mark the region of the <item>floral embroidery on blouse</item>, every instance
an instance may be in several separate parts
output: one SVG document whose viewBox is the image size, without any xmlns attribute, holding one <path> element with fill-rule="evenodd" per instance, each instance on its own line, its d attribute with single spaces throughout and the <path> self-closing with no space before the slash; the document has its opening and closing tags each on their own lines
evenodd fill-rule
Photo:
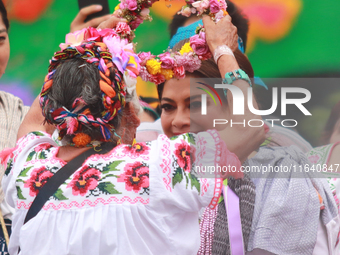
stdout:
<svg viewBox="0 0 340 255">
<path fill-rule="evenodd" d="M 150 149 L 146 144 L 147 143 L 136 143 L 135 145 L 131 146 L 125 146 L 123 150 L 123 153 L 135 155 L 133 156 L 146 155 L 148 154 Z"/>
<path fill-rule="evenodd" d="M 84 196 L 88 193 L 89 190 L 94 190 L 98 185 L 98 181 L 100 180 L 101 176 L 101 172 L 95 168 L 87 165 L 84 165 L 84 166 L 74 174 L 73 178 L 69 184 L 68 183 L 67 188 L 72 188 L 72 194 L 75 196 L 79 195 Z"/>
<path fill-rule="evenodd" d="M 46 183 L 54 174 L 44 166 L 42 166 L 42 167 L 35 169 L 31 172 L 30 177 L 25 183 L 24 186 L 25 188 L 29 188 L 29 195 L 33 197 L 37 196 L 40 190 Z M 22 176 L 34 166 L 31 166 L 31 167 L 23 169 L 23 170 L 19 176 Z"/>
<path fill-rule="evenodd" d="M 125 182 L 125 189 L 129 191 L 133 191 L 136 193 L 140 192 L 142 188 L 143 190 L 142 195 L 145 191 L 145 193 L 149 194 L 149 168 L 147 165 L 140 162 L 137 162 L 133 163 L 129 163 L 125 165 L 123 174 L 121 174 L 117 181 L 120 182 Z"/>
<path fill-rule="evenodd" d="M 183 138 L 186 140 L 181 140 L 181 142 L 175 144 L 175 150 L 173 158 L 173 164 L 176 169 L 173 174 L 172 183 L 173 189 L 177 183 L 181 183 L 185 178 L 186 184 L 187 189 L 190 182 L 190 188 L 196 188 L 199 194 L 201 190 L 201 185 L 199 180 L 191 170 L 195 167 L 195 156 L 196 150 L 193 145 L 196 145 L 195 136 L 194 138 L 193 134 L 188 133 L 183 135 L 170 138 L 172 141 L 179 138 Z"/>
<path fill-rule="evenodd" d="M 133 146 L 127 145 L 119 145 L 107 154 L 99 155 L 95 154 L 90 156 L 77 171 L 70 176 L 48 200 L 42 210 L 54 210 L 76 208 L 87 206 L 94 207 L 98 205 L 117 204 L 150 204 L 150 163 L 154 161 L 153 155 L 162 155 L 157 162 L 159 177 L 165 184 L 165 190 L 170 192 L 174 189 L 186 189 L 190 192 L 198 193 L 201 197 L 208 192 L 208 179 L 198 178 L 197 174 L 190 170 L 195 168 L 196 153 L 208 148 L 196 143 L 197 135 L 191 134 L 185 134 L 169 139 L 161 136 L 157 141 L 142 143 L 138 143 Z M 16 204 L 18 209 L 23 208 L 28 209 L 34 199 L 41 189 L 47 182 L 66 162 L 57 158 L 59 147 L 54 146 L 51 138 L 46 134 L 39 132 L 32 132 L 19 141 L 17 149 L 1 156 L 7 159 L 7 173 L 9 179 L 14 178 L 14 184 L 16 188 Z M 210 138 L 212 151 L 217 145 L 209 134 L 204 134 L 198 141 L 206 145 Z M 151 149 L 155 149 L 151 155 Z"/>
</svg>

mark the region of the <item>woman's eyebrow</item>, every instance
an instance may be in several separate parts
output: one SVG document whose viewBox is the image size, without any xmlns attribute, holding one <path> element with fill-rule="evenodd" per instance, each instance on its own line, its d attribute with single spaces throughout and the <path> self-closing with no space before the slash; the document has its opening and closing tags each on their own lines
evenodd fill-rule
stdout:
<svg viewBox="0 0 340 255">
<path fill-rule="evenodd" d="M 175 101 L 171 99 L 166 97 L 162 97 L 161 101 L 164 101 L 162 100 L 174 103 Z"/>
<path fill-rule="evenodd" d="M 7 32 L 7 29 L 0 29 L 0 33 Z"/>
</svg>

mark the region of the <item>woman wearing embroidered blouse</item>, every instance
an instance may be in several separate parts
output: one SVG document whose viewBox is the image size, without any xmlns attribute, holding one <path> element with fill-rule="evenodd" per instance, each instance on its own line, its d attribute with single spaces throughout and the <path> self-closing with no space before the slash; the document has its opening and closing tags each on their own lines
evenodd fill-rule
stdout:
<svg viewBox="0 0 340 255">
<path fill-rule="evenodd" d="M 264 140 L 264 132 L 262 128 L 240 130 L 236 128 L 227 128 L 218 132 L 213 130 L 196 134 L 184 134 L 172 139 L 162 136 L 153 142 L 132 144 L 139 121 L 136 115 L 139 109 L 135 102 L 135 78 L 139 68 L 137 56 L 132 51 L 132 45 L 120 39 L 113 30 L 96 30 L 91 28 L 77 32 L 77 38 L 84 38 L 80 45 L 61 44 L 62 50 L 53 56 L 40 96 L 40 102 L 35 101 L 19 130 L 17 146 L 2 153 L 2 158 L 7 167 L 3 183 L 7 199 L 16 210 L 13 220 L 13 228 L 9 249 L 11 255 L 17 254 L 20 246 L 20 254 L 82 254 L 170 254 L 195 254 L 199 247 L 198 211 L 205 206 L 215 207 L 219 198 L 221 186 L 221 178 L 203 178 L 190 171 L 193 165 L 229 165 L 240 168 L 240 163 Z M 93 155 L 86 159 L 81 167 L 63 183 L 34 218 L 23 225 L 24 218 L 32 202 L 41 189 L 56 172 L 68 162 L 91 147 L 96 147 L 103 142 L 111 142 L 116 145 L 112 151 L 103 155 Z M 55 127 L 61 147 L 46 133 L 48 124 L 40 124 L 44 121 Z M 248 86 L 247 82 L 240 80 L 234 83 L 244 90 Z M 229 67 L 221 56 L 221 71 L 227 72 Z M 243 173 L 224 173 L 239 178 Z M 221 32 L 212 29 L 212 36 L 217 37 Z M 246 111 L 245 119 L 255 117 Z M 128 65 L 124 65 L 123 59 L 128 59 Z"/>
<path fill-rule="evenodd" d="M 240 180 L 229 179 L 228 184 L 240 198 L 240 211 L 244 244 L 243 251 L 252 254 L 318 254 L 320 246 L 315 247 L 316 240 L 328 238 L 329 255 L 336 250 L 336 238 L 339 225 L 336 221 L 338 217 L 335 205 L 327 186 L 322 180 L 313 179 L 306 173 L 268 173 L 261 175 L 253 176 L 251 181 L 247 178 Z M 205 36 L 210 52 L 214 53 L 215 61 L 217 65 L 210 59 L 201 62 L 201 66 L 196 65 L 194 56 L 189 62 L 180 64 L 186 68 L 185 76 L 178 71 L 179 65 L 172 64 L 174 78 L 164 81 L 156 73 L 152 74 L 156 66 L 149 54 L 139 55 L 145 68 L 141 73 L 142 78 L 157 83 L 162 109 L 161 121 L 164 132 L 168 137 L 179 135 L 191 131 L 197 133 L 210 128 L 211 119 L 221 118 L 230 120 L 231 115 L 235 124 L 237 116 L 231 114 L 231 93 L 227 92 L 227 103 L 222 92 L 220 96 L 222 100 L 222 110 L 219 104 L 214 109 L 214 102 L 208 98 L 207 102 L 208 108 L 206 117 L 201 116 L 201 97 L 196 96 L 205 93 L 201 89 L 207 88 L 197 82 L 194 87 L 190 87 L 190 78 L 198 78 L 223 77 L 227 73 L 237 70 L 241 67 L 245 71 L 252 77 L 253 71 L 249 62 L 237 49 L 237 41 L 236 32 L 228 17 L 223 18 L 215 24 L 207 17 L 203 17 L 204 28 L 206 29 Z M 228 223 L 223 216 L 227 210 L 222 202 L 217 209 L 207 209 L 202 218 L 201 231 L 201 246 L 198 254 L 244 254 L 231 252 L 233 243 L 229 242 Z M 245 165 L 254 166 L 259 169 L 263 166 L 289 167 L 309 164 L 307 159 L 300 150 L 293 146 L 288 148 L 283 147 L 271 148 L 256 148 L 255 156 L 246 161 Z M 164 54 L 160 56 L 161 67 L 166 69 L 175 61 L 182 61 L 184 53 L 189 47 L 182 41 L 171 53 L 175 55 L 173 62 L 167 59 L 169 55 Z M 250 86 L 242 80 L 237 80 L 232 83 L 242 89 Z M 243 133 L 238 138 L 243 145 Z M 319 196 L 323 198 L 324 204 L 320 205 Z M 181 49 L 180 54 L 176 55 L 176 48 Z M 322 231 L 324 227 L 328 228 L 328 234 Z M 191 45 L 195 46 L 195 42 L 190 38 Z M 231 50 L 223 49 L 226 44 Z M 183 79 L 175 79 L 181 74 Z M 160 74 L 167 74 L 161 69 Z M 254 188 L 254 181 L 256 188 L 256 195 Z M 247 79 L 243 74 L 242 79 Z M 219 36 L 213 36 L 219 32 Z"/>
</svg>

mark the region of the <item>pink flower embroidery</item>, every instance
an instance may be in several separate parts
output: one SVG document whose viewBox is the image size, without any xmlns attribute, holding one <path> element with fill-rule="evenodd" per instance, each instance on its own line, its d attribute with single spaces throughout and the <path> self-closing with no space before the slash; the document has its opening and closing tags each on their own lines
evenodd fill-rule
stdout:
<svg viewBox="0 0 340 255">
<path fill-rule="evenodd" d="M 117 180 L 119 182 L 125 182 L 125 187 L 127 191 L 132 191 L 132 190 L 136 193 L 138 193 L 142 188 L 147 189 L 149 188 L 149 168 L 145 165 L 140 162 L 136 162 L 134 163 L 130 163 L 125 165 L 124 170 L 125 172 L 122 174 L 120 176 Z"/>
<path fill-rule="evenodd" d="M 0 152 L 0 161 L 3 166 L 7 166 L 6 165 L 9 159 L 14 157 L 13 152 L 13 151 L 17 149 L 17 146 L 13 148 L 6 148 L 1 151 Z"/>
<path fill-rule="evenodd" d="M 52 147 L 52 145 L 47 143 L 42 143 L 44 144 L 40 144 L 34 148 L 35 152 L 39 152 L 40 151 L 50 149 L 48 148 Z"/>
<path fill-rule="evenodd" d="M 143 155 L 147 155 L 149 152 L 150 148 L 144 143 L 136 143 L 135 145 L 131 146 L 125 146 L 122 153 L 131 154 L 135 156 Z"/>
<path fill-rule="evenodd" d="M 29 188 L 30 190 L 29 195 L 33 197 L 37 195 L 39 192 L 39 191 L 45 184 L 53 175 L 53 173 L 51 172 L 43 166 L 41 167 L 36 169 L 32 171 L 30 178 L 25 182 L 24 187 Z"/>
<path fill-rule="evenodd" d="M 175 145 L 175 149 L 176 148 L 175 154 L 178 160 L 177 162 L 178 164 L 184 171 L 189 172 L 190 172 L 192 163 L 193 162 L 195 161 L 195 153 L 196 149 L 195 148 L 190 146 L 189 144 L 184 141 L 181 142 L 183 143 L 179 143 Z"/>
<path fill-rule="evenodd" d="M 72 188 L 72 194 L 76 196 L 77 195 L 85 196 L 87 194 L 88 190 L 92 190 L 96 188 L 98 184 L 98 180 L 100 179 L 101 173 L 96 169 L 85 165 L 80 170 L 75 173 L 73 178 L 72 181 L 66 186 Z"/>
<path fill-rule="evenodd" d="M 311 163 L 315 164 L 319 161 L 320 157 L 317 155 L 311 155 L 313 156 L 309 156 L 308 158 Z"/>
</svg>

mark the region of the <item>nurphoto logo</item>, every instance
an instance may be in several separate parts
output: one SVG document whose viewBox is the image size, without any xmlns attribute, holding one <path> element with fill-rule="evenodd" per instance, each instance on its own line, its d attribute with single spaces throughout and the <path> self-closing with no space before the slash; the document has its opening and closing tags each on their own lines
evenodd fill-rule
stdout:
<svg viewBox="0 0 340 255">
<path fill-rule="evenodd" d="M 199 87 L 195 87 L 202 90 L 207 93 L 201 95 L 201 115 L 207 115 L 207 94 L 211 97 L 216 106 L 217 104 L 214 95 L 216 96 L 222 106 L 222 101 L 216 89 L 223 89 L 225 94 L 227 90 L 232 94 L 233 100 L 233 115 L 244 115 L 245 111 L 244 109 L 245 105 L 245 97 L 241 89 L 234 85 L 224 84 L 215 84 L 214 88 L 202 82 L 197 82 L 198 84 L 203 85 L 209 89 Z M 306 116 L 310 116 L 312 115 L 303 104 L 307 103 L 311 99 L 311 95 L 310 91 L 304 88 L 292 87 L 282 87 L 280 100 L 281 106 L 281 116 L 287 116 L 287 105 L 294 105 Z M 278 106 L 278 87 L 272 87 L 272 105 L 270 109 L 264 110 L 256 109 L 253 105 L 253 87 L 248 88 L 247 104 L 249 111 L 256 115 L 264 116 L 272 114 L 275 112 Z M 296 120 L 292 119 L 264 119 L 274 125 L 274 121 L 281 121 L 281 125 L 285 127 L 294 127 L 298 124 Z M 246 125 L 245 120 L 242 122 L 233 123 L 232 120 L 222 119 L 214 119 L 214 126 L 230 123 L 232 125 L 239 124 Z M 264 126 L 264 121 L 257 119 L 249 120 L 247 124 L 251 127 L 255 127 Z M 302 98 L 288 98 L 288 95 L 293 93 L 305 96 Z M 294 125 L 288 125 L 287 122 L 294 122 Z M 258 125 L 254 125 L 257 121 Z"/>
</svg>

